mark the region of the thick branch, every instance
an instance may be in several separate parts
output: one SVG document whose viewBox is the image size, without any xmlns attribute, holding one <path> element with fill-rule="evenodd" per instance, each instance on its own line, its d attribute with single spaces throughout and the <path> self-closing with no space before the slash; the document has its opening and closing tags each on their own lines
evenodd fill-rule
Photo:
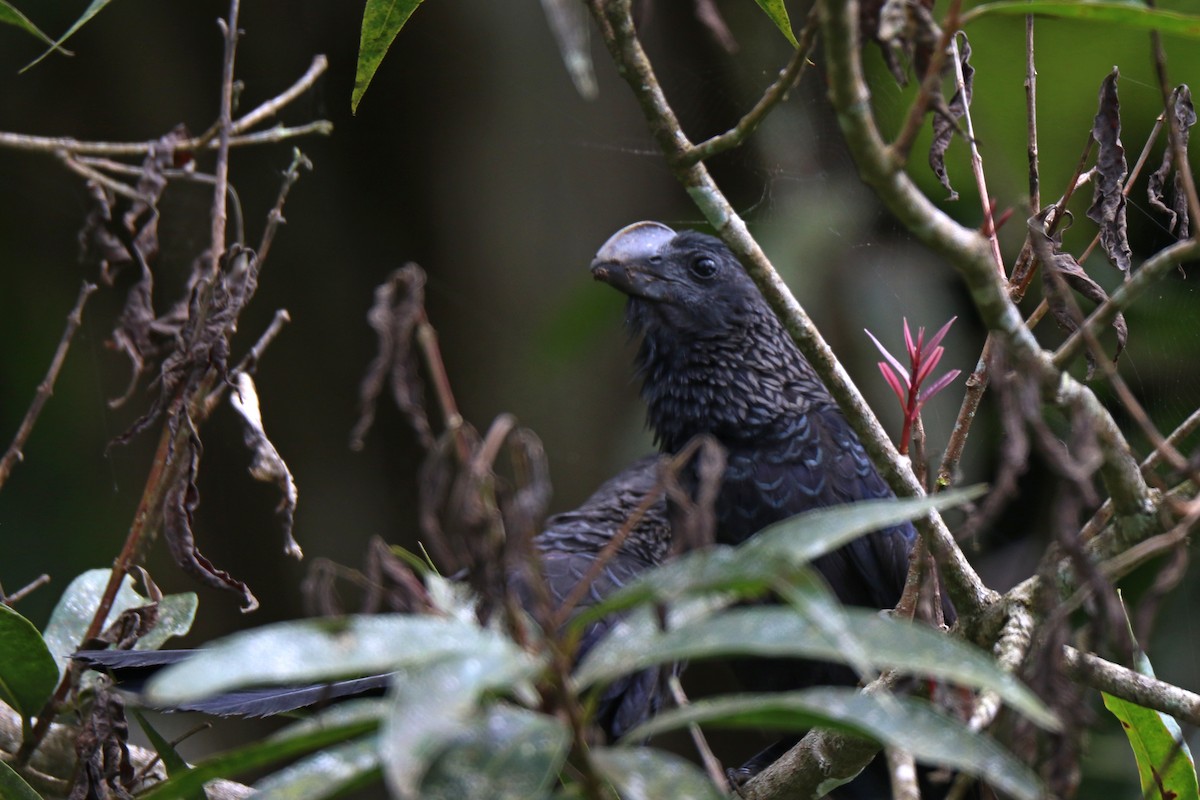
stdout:
<svg viewBox="0 0 1200 800">
<path fill-rule="evenodd" d="M 1194 726 L 1200 725 L 1200 695 L 1073 648 L 1066 646 L 1063 655 L 1064 672 L 1074 681 L 1144 707 L 1165 713 Z"/>
</svg>

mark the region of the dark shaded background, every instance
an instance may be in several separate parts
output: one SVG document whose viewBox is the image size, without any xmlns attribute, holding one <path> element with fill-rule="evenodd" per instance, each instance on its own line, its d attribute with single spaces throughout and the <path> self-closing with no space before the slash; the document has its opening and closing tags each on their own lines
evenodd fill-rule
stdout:
<svg viewBox="0 0 1200 800">
<path fill-rule="evenodd" d="M 414 482 L 420 456 L 413 436 L 388 402 L 363 453 L 347 449 L 359 380 L 375 349 L 364 318 L 374 287 L 403 262 L 414 259 L 429 271 L 428 304 L 463 413 L 479 427 L 508 410 L 543 437 L 556 489 L 553 509 L 569 508 L 620 466 L 648 450 L 616 293 L 592 283 L 585 268 L 598 245 L 619 226 L 643 218 L 699 227 L 699 215 L 665 169 L 628 92 L 595 41 L 600 98 L 587 103 L 573 90 L 537 2 L 449 1 L 423 3 L 394 45 L 354 118 L 348 115 L 361 3 L 246 2 L 237 65 L 245 111 L 293 83 L 317 52 L 328 54 L 332 66 L 314 91 L 284 111 L 284 123 L 332 119 L 334 136 L 296 141 L 316 166 L 291 193 L 286 219 L 234 348 L 238 358 L 281 307 L 295 320 L 268 352 L 257 376 L 267 429 L 296 476 L 301 494 L 295 532 L 306 553 L 358 566 L 369 536 L 415 545 Z M 823 100 L 823 71 L 815 67 L 748 146 L 712 163 L 718 179 L 890 428 L 899 431 L 899 410 L 878 375 L 865 326 L 899 353 L 901 317 L 934 328 L 958 313 L 944 365 L 970 371 L 984 337 L 953 272 L 898 228 L 859 182 Z M 47 571 L 55 581 L 19 606 L 40 626 L 73 574 L 112 562 L 139 498 L 156 434 L 106 453 L 104 447 L 146 407 L 145 393 L 119 411 L 105 405 L 126 386 L 128 365 L 105 346 L 122 295 L 109 289 L 94 296 L 55 391 L 18 468 L 0 495 L 0 580 L 9 592 Z M 216 116 L 221 50 L 215 19 L 228 11 L 222 2 L 165 3 L 116 1 L 71 40 L 74 58 L 51 57 L 25 75 L 16 74 L 40 49 L 17 29 L 0 29 L 0 130 L 103 140 L 151 140 L 181 122 L 198 133 Z M 82 182 L 48 156 L 0 150 L 0 440 L 14 432 L 45 370 L 80 282 L 95 269 L 80 262 L 76 235 L 87 208 Z M 234 597 L 195 586 L 158 552 L 149 560 L 153 576 L 166 591 L 197 590 L 202 603 L 191 645 L 233 629 L 299 615 L 303 566 L 282 558 L 273 490 L 250 481 L 239 427 L 224 408 L 205 429 L 197 537 L 215 564 L 250 582 L 263 607 L 252 619 L 239 616 Z M 1070 175 L 1091 124 L 1098 84 L 1114 63 L 1121 65 L 1124 136 L 1132 161 L 1150 129 L 1159 101 L 1145 35 L 1100 26 L 1039 23 L 1043 199 L 1056 197 Z M 696 140 L 730 127 L 788 58 L 788 46 L 752 2 L 720 3 L 742 48 L 725 54 L 684 4 L 647 4 L 642 28 L 667 92 Z M 1017 210 L 1002 239 L 1010 263 L 1020 243 L 1026 213 L 1022 20 L 983 22 L 971 31 L 977 74 L 975 124 L 997 205 Z M 1194 282 L 1177 273 L 1130 314 L 1131 342 L 1121 369 L 1166 430 L 1200 401 Z M 1048 473 L 1035 462 L 1014 507 L 970 552 L 998 589 L 1028 574 L 1046 539 L 1044 510 L 1054 491 Z M 165 303 L 207 237 L 208 193 L 185 186 L 165 198 L 158 283 Z M 255 243 L 291 154 L 288 144 L 236 150 L 230 169 Z M 1200 654 L 1186 609 L 1199 598 L 1190 579 L 1171 599 L 1150 651 L 1162 677 L 1195 688 Z M 996 457 L 996 425 L 986 403 L 966 459 L 964 481 L 988 480 Z M 961 143 L 954 144 L 949 169 L 964 199 L 944 206 L 969 225 L 982 219 Z M 1170 240 L 1145 212 L 1139 189 L 1129 209 L 1135 256 L 1144 257 Z M 895 87 L 873 53 L 875 106 L 894 125 L 912 93 Z M 87 3 L 20 3 L 37 24 L 51 33 L 64 31 Z M 940 452 L 959 400 L 954 388 L 929 404 L 925 417 L 934 452 Z M 1200 70 L 1195 43 L 1167 40 L 1174 80 L 1193 80 Z M 1077 253 L 1092 236 L 1082 197 L 1066 243 Z M 924 167 L 920 143 L 912 162 L 934 198 L 945 196 Z M 1096 255 L 1088 269 L 1110 288 L 1119 278 Z M 1133 761 L 1124 753 L 1102 761 L 1129 778 Z"/>
</svg>

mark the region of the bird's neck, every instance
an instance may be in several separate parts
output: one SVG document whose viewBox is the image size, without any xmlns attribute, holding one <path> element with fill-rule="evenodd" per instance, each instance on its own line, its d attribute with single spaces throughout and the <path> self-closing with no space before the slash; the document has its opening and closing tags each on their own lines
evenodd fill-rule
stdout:
<svg viewBox="0 0 1200 800">
<path fill-rule="evenodd" d="M 648 409 L 648 421 L 662 450 L 674 453 L 696 434 L 709 433 L 730 448 L 744 441 L 759 441 L 777 431 L 787 431 L 789 420 L 803 413 L 813 403 L 829 396 L 791 340 L 773 317 L 738 330 L 735 334 L 710 337 L 683 336 L 660 328 L 645 331 L 637 359 L 642 381 L 642 395 Z"/>
</svg>

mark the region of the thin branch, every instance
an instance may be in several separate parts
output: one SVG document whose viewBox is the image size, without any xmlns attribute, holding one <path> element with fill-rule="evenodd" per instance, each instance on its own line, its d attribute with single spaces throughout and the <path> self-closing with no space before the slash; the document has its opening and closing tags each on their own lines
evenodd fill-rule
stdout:
<svg viewBox="0 0 1200 800">
<path fill-rule="evenodd" d="M 1034 15 L 1030 14 L 1026 16 L 1026 36 L 1025 40 L 1026 70 L 1025 84 L 1026 96 L 1028 174 L 1029 195 L 1029 207 L 1033 213 L 1041 209 L 1036 100 L 1037 74 L 1035 63 L 1035 56 Z"/>
<path fill-rule="evenodd" d="M 1145 261 L 1105 302 L 1098 306 L 1052 355 L 1052 362 L 1055 367 L 1062 369 L 1077 355 L 1085 345 L 1083 330 L 1097 331 L 1109 325 L 1118 313 L 1129 308 L 1136 299 L 1153 284 L 1183 262 L 1200 258 L 1200 245 L 1195 238 L 1177 242 L 1163 249 Z"/>
<path fill-rule="evenodd" d="M 132 201 L 153 205 L 153 199 L 145 196 L 129 185 L 108 176 L 72 157 L 64 151 L 59 151 L 59 160 L 69 169 L 82 177 Z"/>
<path fill-rule="evenodd" d="M 218 24 L 225 41 L 219 113 L 217 122 L 218 130 L 218 142 L 216 166 L 214 172 L 216 180 L 211 218 L 211 271 L 213 275 L 219 273 L 226 248 L 226 193 L 228 181 L 230 138 L 233 134 L 232 119 L 234 84 L 234 69 L 237 43 L 239 38 L 238 19 L 240 0 L 231 0 L 228 21 L 219 19 Z"/>
<path fill-rule="evenodd" d="M 922 800 L 917 780 L 917 774 L 915 762 L 911 754 L 889 747 L 885 751 L 891 783 L 893 800 Z"/>
<path fill-rule="evenodd" d="M 63 152 L 73 155 L 114 156 L 144 156 L 154 148 L 162 145 L 158 140 L 131 142 L 116 142 L 86 141 L 68 137 L 47 137 L 5 132 L 0 132 L 0 147 L 22 151 L 52 154 Z M 332 133 L 333 123 L 326 120 L 317 120 L 300 126 L 290 127 L 280 125 L 256 133 L 230 136 L 229 147 L 276 143 L 293 138 L 315 134 L 328 135 Z M 209 149 L 218 149 L 219 143 L 215 141 L 207 141 L 200 136 L 178 141 L 175 149 L 180 151 Z"/>
<path fill-rule="evenodd" d="M 290 190 L 299 179 L 301 169 L 312 170 L 312 163 L 298 148 L 294 148 L 292 161 L 285 172 L 283 181 L 275 204 L 269 213 L 267 223 L 257 251 L 258 261 L 260 267 L 266 259 L 278 227 L 285 222 L 282 211 Z"/>
<path fill-rule="evenodd" d="M 45 376 L 39 385 L 30 406 L 6 452 L 0 460 L 0 489 L 4 485 L 15 465 L 23 459 L 23 449 L 47 401 L 53 393 L 53 388 L 66 357 L 72 339 L 81 322 L 83 309 L 87 300 L 97 287 L 93 284 L 84 281 L 81 287 L 74 306 L 68 315 L 65 328 Z"/>
<path fill-rule="evenodd" d="M 996 266 L 1001 275 L 1006 275 L 994 219 L 992 203 L 988 193 L 981 155 L 978 148 L 968 101 L 958 42 L 957 34 L 952 36 L 950 44 L 955 74 L 956 86 L 963 103 L 963 117 L 966 127 L 966 139 L 969 149 L 971 166 L 976 181 L 984 216 L 983 234 L 988 239 Z"/>
<path fill-rule="evenodd" d="M 814 49 L 818 24 L 815 8 L 810 13 L 806 24 L 800 35 L 798 45 L 787 65 L 754 106 L 736 124 L 732 129 L 693 146 L 680 157 L 680 164 L 690 164 L 706 160 L 720 153 L 743 144 L 767 115 L 780 103 L 785 100 L 788 92 L 798 85 Z"/>
<path fill-rule="evenodd" d="M 0 587 L 0 603 L 11 606 L 23 599 L 39 588 L 50 583 L 50 575 L 43 573 L 27 585 L 10 594 L 6 594 Z"/>
<path fill-rule="evenodd" d="M 1193 726 L 1200 725 L 1200 695 L 1108 661 L 1090 653 L 1083 652 L 1066 645 L 1063 651 L 1063 665 L 1065 674 L 1076 682 L 1136 704 L 1167 714 Z"/>
<path fill-rule="evenodd" d="M 315 56 L 309 68 L 297 82 L 277 96 L 261 104 L 256 108 L 232 123 L 232 133 L 236 134 L 243 133 L 263 121 L 274 116 L 315 84 L 318 77 L 328 69 L 328 59 L 322 54 Z"/>
<path fill-rule="evenodd" d="M 700 757 L 710 781 L 723 792 L 728 792 L 730 788 L 726 774 L 721 763 L 716 757 L 707 742 L 698 724 L 693 723 L 688 726 L 689 733 Z M 689 702 L 677 675 L 672 674 L 668 679 L 668 685 L 675 703 L 680 709 L 688 706 Z"/>
</svg>

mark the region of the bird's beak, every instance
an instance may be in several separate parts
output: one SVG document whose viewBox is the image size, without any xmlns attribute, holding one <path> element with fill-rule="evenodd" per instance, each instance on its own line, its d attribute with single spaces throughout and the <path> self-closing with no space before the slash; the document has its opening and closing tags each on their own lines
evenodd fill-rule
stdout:
<svg viewBox="0 0 1200 800">
<path fill-rule="evenodd" d="M 676 231 L 661 223 L 650 221 L 642 221 L 626 226 L 614 234 L 601 246 L 591 264 L 591 270 L 594 277 L 628 294 L 652 297 L 657 293 L 651 288 L 656 279 L 652 271 L 646 269 L 650 258 L 659 254 L 676 235 Z"/>
</svg>

